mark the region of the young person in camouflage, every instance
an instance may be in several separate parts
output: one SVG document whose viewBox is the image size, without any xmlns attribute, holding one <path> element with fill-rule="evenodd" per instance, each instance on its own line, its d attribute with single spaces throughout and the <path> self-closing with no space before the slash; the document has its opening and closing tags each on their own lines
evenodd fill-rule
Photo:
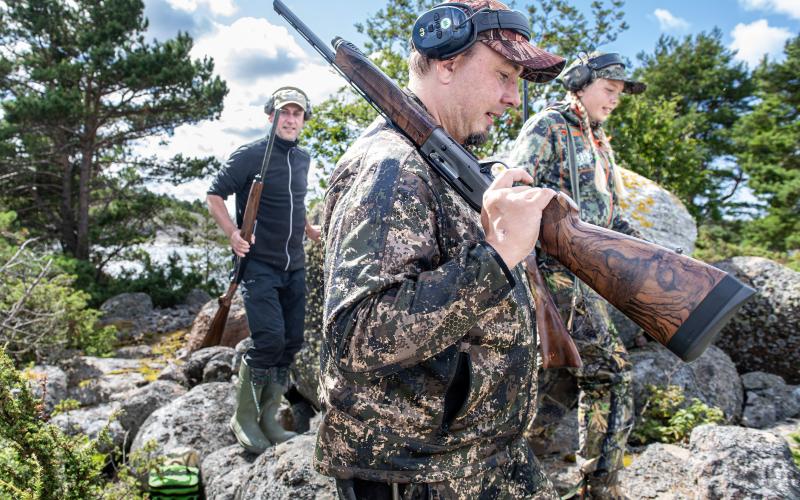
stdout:
<svg viewBox="0 0 800 500">
<path fill-rule="evenodd" d="M 532 249 L 538 236 L 538 217 L 555 192 L 526 186 L 512 187 L 512 183 L 533 180 L 521 168 L 501 173 L 486 193 L 480 217 L 451 187 L 438 177 L 412 144 L 382 118 L 378 118 L 344 154 L 332 175 L 324 203 L 323 232 L 325 243 L 325 302 L 321 364 L 321 398 L 327 411 L 318 433 L 314 464 L 321 473 L 335 477 L 340 498 L 553 498 L 556 494 L 521 433 L 535 412 L 537 342 L 530 291 L 519 263 Z M 563 60 L 531 45 L 524 35 L 504 28 L 478 33 L 479 41 L 463 52 L 445 60 L 425 57 L 415 49 L 411 53 L 409 92 L 461 144 L 480 144 L 496 117 L 520 103 L 517 77 L 539 82 L 553 79 L 563 66 Z M 469 7 L 509 10 L 498 1 L 469 0 Z"/>
<path fill-rule="evenodd" d="M 509 164 L 526 168 L 533 177 L 537 186 L 548 187 L 579 199 L 581 217 L 584 221 L 634 236 L 641 237 L 620 215 L 617 200 L 625 196 L 625 189 L 614 159 L 614 152 L 601 125 L 618 105 L 621 92 L 637 94 L 645 90 L 645 84 L 630 80 L 618 55 L 596 53 L 587 58 L 575 60 L 564 72 L 560 80 L 568 90 L 566 99 L 548 107 L 528 120 L 511 148 Z M 574 371 L 580 391 L 579 404 L 580 446 L 578 456 L 587 492 L 598 498 L 620 498 L 623 494 L 617 485 L 617 472 L 621 469 L 626 441 L 633 424 L 631 381 L 631 367 L 626 350 L 610 320 L 605 301 L 554 260 L 543 254 L 540 265 L 579 350 L 584 364 L 582 368 Z M 575 172 L 578 179 L 576 187 L 571 172 Z"/>
</svg>

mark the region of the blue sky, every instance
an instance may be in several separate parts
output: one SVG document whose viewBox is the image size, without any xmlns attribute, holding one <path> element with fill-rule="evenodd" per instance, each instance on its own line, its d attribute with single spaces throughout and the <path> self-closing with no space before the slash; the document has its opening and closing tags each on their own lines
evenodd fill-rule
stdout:
<svg viewBox="0 0 800 500">
<path fill-rule="evenodd" d="M 166 158 L 178 153 L 193 156 L 213 155 L 223 160 L 237 147 L 264 134 L 266 123 L 261 107 L 272 90 L 283 85 L 295 85 L 305 88 L 314 103 L 322 100 L 345 83 L 274 11 L 270 0 L 145 0 L 145 13 L 150 22 L 150 36 L 162 40 L 173 36 L 178 30 L 187 31 L 195 38 L 194 57 L 213 56 L 219 74 L 227 81 L 230 90 L 221 120 L 178 128 L 173 136 L 153 139 L 141 145 L 150 153 Z M 621 34 L 615 42 L 599 49 L 620 52 L 634 60 L 637 52 L 652 52 L 659 35 L 664 34 L 682 37 L 719 27 L 723 34 L 723 44 L 739 52 L 737 58 L 752 65 L 765 55 L 772 58 L 779 57 L 785 40 L 800 33 L 800 0 L 738 0 L 704 1 L 628 0 L 624 8 L 629 29 Z M 366 20 L 386 4 L 383 0 L 322 1 L 318 0 L 283 0 L 326 43 L 335 36 L 341 36 L 361 46 L 365 39 L 354 29 L 354 23 Z M 176 189 L 165 186 L 161 189 L 187 200 L 204 196 L 207 181 L 196 181 Z M 588 15 L 590 0 L 574 0 L 574 4 Z M 529 1 L 516 1 L 518 9 Z"/>
</svg>

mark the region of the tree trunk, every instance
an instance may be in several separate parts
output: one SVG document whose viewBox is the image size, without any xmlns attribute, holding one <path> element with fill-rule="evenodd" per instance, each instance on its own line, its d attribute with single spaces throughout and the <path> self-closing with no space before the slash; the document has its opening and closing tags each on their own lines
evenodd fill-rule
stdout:
<svg viewBox="0 0 800 500">
<path fill-rule="evenodd" d="M 60 223 L 60 238 L 63 251 L 70 255 L 75 256 L 77 251 L 77 243 L 74 210 L 72 204 L 74 183 L 72 163 L 66 153 L 57 154 L 57 163 L 61 167 L 62 175 L 62 183 Z M 63 147 L 63 142 L 56 143 L 56 148 Z"/>
<path fill-rule="evenodd" d="M 83 148 L 80 169 L 78 199 L 78 208 L 77 241 L 75 257 L 82 260 L 89 260 L 89 212 L 92 174 L 92 166 L 93 153 L 92 148 Z"/>
</svg>

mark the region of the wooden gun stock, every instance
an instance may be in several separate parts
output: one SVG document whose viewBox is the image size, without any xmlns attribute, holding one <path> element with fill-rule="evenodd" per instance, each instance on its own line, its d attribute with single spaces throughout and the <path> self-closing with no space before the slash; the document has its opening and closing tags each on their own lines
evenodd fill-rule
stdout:
<svg viewBox="0 0 800 500">
<path fill-rule="evenodd" d="M 534 296 L 536 324 L 539 337 L 543 361 L 542 365 L 544 369 L 568 367 L 578 368 L 582 366 L 582 362 L 578 350 L 565 326 L 537 264 L 535 255 L 531 254 L 525 260 L 525 267 Z"/>
<path fill-rule="evenodd" d="M 695 360 L 716 337 L 722 327 L 744 301 L 756 292 L 719 269 L 653 244 L 580 221 L 576 205 L 561 192 L 543 211 L 540 239 L 543 250 L 554 257 L 589 286 L 636 323 L 649 335 L 686 361 Z"/>
<path fill-rule="evenodd" d="M 219 307 L 200 346 L 202 348 L 217 346 L 221 343 L 234 294 L 238 286 L 238 282 L 232 281 L 226 293 L 218 298 Z"/>
</svg>

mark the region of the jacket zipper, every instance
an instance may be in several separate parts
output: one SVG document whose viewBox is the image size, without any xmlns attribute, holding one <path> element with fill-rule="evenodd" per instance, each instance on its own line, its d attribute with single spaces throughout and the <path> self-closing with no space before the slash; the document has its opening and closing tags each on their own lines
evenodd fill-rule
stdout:
<svg viewBox="0 0 800 500">
<path fill-rule="evenodd" d="M 292 236 L 293 226 L 293 195 L 291 187 L 292 185 L 292 165 L 290 159 L 292 149 L 290 148 L 287 154 L 287 161 L 289 168 L 289 180 L 288 187 L 290 198 L 289 230 L 289 231 L 285 246 L 285 251 L 287 259 L 287 263 L 285 267 L 284 271 L 288 271 L 291 260 L 288 247 L 289 247 L 289 243 Z"/>
</svg>

